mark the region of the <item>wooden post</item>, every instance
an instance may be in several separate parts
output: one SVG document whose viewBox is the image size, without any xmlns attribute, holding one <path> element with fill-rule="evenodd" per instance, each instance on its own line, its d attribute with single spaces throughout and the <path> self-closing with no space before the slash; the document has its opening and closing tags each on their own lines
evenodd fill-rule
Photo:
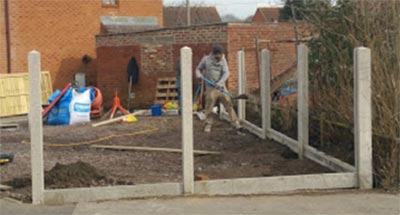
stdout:
<svg viewBox="0 0 400 215">
<path fill-rule="evenodd" d="M 180 51 L 181 57 L 181 79 L 182 101 L 182 140 L 183 156 L 182 160 L 183 164 L 183 188 L 184 194 L 194 194 L 194 175 L 193 148 L 193 115 L 192 76 L 192 52 L 191 48 L 187 47 L 183 47 Z"/>
<path fill-rule="evenodd" d="M 268 132 L 271 128 L 271 101 L 272 103 L 271 96 L 271 80 L 270 53 L 268 49 L 263 49 L 261 55 L 262 59 L 261 60 L 262 67 L 260 73 L 260 91 L 262 110 L 262 128 L 264 132 L 264 136 L 267 137 Z"/>
<path fill-rule="evenodd" d="M 44 199 L 43 197 L 44 189 L 44 177 L 43 154 L 43 145 L 42 104 L 41 81 L 41 70 L 40 53 L 36 51 L 31 51 L 28 56 L 29 65 L 29 95 L 30 101 L 29 118 L 29 122 L 31 145 L 31 157 L 32 191 L 32 203 L 36 205 L 37 204 L 42 204 Z"/>
<path fill-rule="evenodd" d="M 244 50 L 240 50 L 237 54 L 238 68 L 238 94 L 241 95 L 246 93 L 246 80 L 245 61 L 245 55 Z M 244 100 L 238 100 L 238 119 L 242 121 L 246 119 L 246 101 Z"/>
<path fill-rule="evenodd" d="M 299 153 L 299 158 L 302 159 L 304 158 L 304 151 L 305 147 L 309 144 L 309 112 L 308 101 L 309 103 L 308 94 L 308 49 L 305 44 L 300 44 L 297 49 L 297 72 L 298 78 L 297 76 L 298 86 L 297 100 L 298 112 L 298 131 Z"/>
<path fill-rule="evenodd" d="M 371 53 L 370 49 L 363 47 L 359 47 L 354 50 L 354 119 L 355 127 L 354 131 L 355 137 L 355 161 L 358 178 L 358 185 L 360 189 L 371 189 L 373 185 L 372 170 L 372 115 L 371 92 Z"/>
</svg>

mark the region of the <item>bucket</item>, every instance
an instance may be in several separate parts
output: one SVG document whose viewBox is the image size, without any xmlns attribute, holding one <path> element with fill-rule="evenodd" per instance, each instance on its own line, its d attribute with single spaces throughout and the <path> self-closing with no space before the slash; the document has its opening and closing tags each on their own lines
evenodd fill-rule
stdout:
<svg viewBox="0 0 400 215">
<path fill-rule="evenodd" d="M 152 105 L 151 108 L 152 117 L 153 116 L 161 116 L 162 112 L 162 105 L 154 104 L 156 105 Z"/>
</svg>

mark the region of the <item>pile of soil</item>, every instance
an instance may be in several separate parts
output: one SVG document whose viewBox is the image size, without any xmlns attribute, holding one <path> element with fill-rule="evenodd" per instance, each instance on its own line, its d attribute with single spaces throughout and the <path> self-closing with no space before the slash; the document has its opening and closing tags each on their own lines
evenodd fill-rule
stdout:
<svg viewBox="0 0 400 215">
<path fill-rule="evenodd" d="M 66 165 L 61 164 L 57 163 L 50 171 L 45 173 L 45 180 L 46 188 L 50 189 L 59 188 L 84 187 L 97 186 L 115 185 L 120 185 L 133 184 L 131 183 L 112 179 L 105 176 L 94 167 L 87 163 L 78 160 L 78 162 Z"/>
<path fill-rule="evenodd" d="M 117 180 L 111 177 L 107 177 L 101 172 L 91 165 L 81 161 L 65 165 L 58 163 L 49 171 L 45 172 L 45 185 L 46 189 L 57 189 L 79 187 L 108 186 L 111 185 L 131 185 L 134 183 L 127 181 Z M 9 195 L 9 196 L 25 202 L 31 201 L 31 177 L 22 177 L 20 178 L 14 178 L 13 180 L 5 182 L 5 184 L 12 187 L 17 190 L 21 190 L 20 195 Z M 24 190 L 29 191 L 24 193 Z"/>
</svg>

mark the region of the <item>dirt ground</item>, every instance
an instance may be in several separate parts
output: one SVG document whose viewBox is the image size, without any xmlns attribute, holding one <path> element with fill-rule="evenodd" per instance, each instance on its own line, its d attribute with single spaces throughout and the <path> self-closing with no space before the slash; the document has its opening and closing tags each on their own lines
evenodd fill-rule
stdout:
<svg viewBox="0 0 400 215">
<path fill-rule="evenodd" d="M 74 187 L 105 186 L 119 184 L 136 184 L 170 182 L 180 182 L 182 177 L 181 164 L 181 153 L 130 151 L 117 151 L 89 148 L 93 144 L 156 147 L 181 148 L 181 117 L 165 116 L 161 117 L 139 117 L 139 123 L 117 123 L 94 128 L 90 124 L 71 126 L 44 126 L 44 153 L 46 189 Z M 195 174 L 205 175 L 212 179 L 290 175 L 320 173 L 330 172 L 330 170 L 306 159 L 298 160 L 296 155 L 287 148 L 277 143 L 260 139 L 248 132 L 243 136 L 237 135 L 227 122 L 216 120 L 211 133 L 204 133 L 201 129 L 203 123 L 195 118 L 194 125 L 194 149 L 222 152 L 220 155 L 195 155 Z M 0 196 L 10 196 L 27 201 L 30 201 L 30 151 L 28 121 L 20 121 L 20 128 L 16 131 L 2 131 L 0 136 L 1 152 L 15 154 L 14 162 L 0 167 L 0 182 L 16 188 L 7 192 L 0 192 Z M 94 143 L 89 141 L 100 138 L 101 141 Z"/>
</svg>

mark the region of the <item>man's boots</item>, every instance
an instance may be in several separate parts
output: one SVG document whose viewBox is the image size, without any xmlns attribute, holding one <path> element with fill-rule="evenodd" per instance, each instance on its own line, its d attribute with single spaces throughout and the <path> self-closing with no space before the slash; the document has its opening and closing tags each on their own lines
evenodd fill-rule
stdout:
<svg viewBox="0 0 400 215">
<path fill-rule="evenodd" d="M 209 132 L 207 133 L 211 132 L 211 129 L 212 125 L 207 123 L 204 125 L 204 132 Z"/>
<path fill-rule="evenodd" d="M 235 121 L 234 124 L 235 130 L 236 128 L 236 133 L 239 135 L 243 136 L 245 135 L 243 127 L 241 126 L 239 121 Z"/>
</svg>

